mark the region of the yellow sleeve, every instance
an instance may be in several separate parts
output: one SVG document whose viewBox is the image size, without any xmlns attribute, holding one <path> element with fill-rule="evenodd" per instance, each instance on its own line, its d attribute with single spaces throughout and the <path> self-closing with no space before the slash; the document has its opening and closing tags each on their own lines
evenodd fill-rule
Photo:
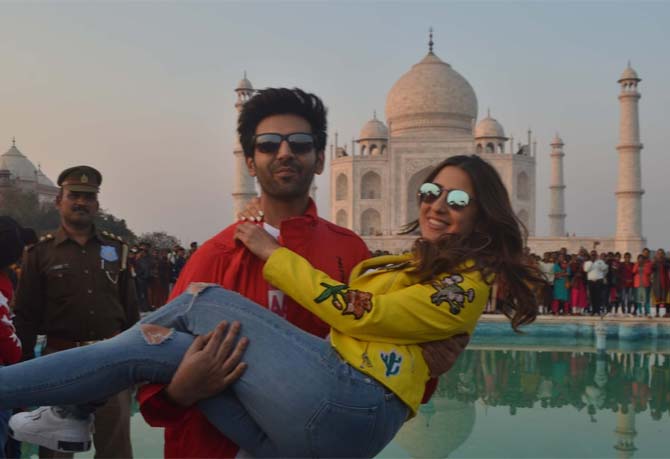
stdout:
<svg viewBox="0 0 670 459">
<path fill-rule="evenodd" d="M 265 264 L 264 275 L 267 280 L 334 328 L 352 337 L 363 340 L 404 344 L 418 343 L 443 339 L 462 332 L 472 333 L 489 297 L 490 289 L 477 272 L 442 276 L 430 283 L 416 284 L 384 294 L 358 290 L 334 280 L 324 273 L 312 267 L 308 261 L 286 248 L 280 248 L 275 251 Z"/>
</svg>

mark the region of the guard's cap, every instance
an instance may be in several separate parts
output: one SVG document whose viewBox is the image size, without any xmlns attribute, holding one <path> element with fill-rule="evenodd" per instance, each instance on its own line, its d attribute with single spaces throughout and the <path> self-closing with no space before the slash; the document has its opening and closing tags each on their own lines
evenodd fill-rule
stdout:
<svg viewBox="0 0 670 459">
<path fill-rule="evenodd" d="M 66 186 L 73 191 L 98 193 L 102 180 L 102 176 L 99 171 L 92 167 L 84 165 L 80 165 L 69 168 L 63 171 L 58 178 L 57 183 L 61 188 Z"/>
</svg>

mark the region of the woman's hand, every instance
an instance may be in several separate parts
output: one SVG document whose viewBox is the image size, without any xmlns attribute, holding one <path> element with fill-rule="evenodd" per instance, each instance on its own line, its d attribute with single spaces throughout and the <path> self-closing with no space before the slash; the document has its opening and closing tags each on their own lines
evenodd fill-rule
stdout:
<svg viewBox="0 0 670 459">
<path fill-rule="evenodd" d="M 260 207 L 260 200 L 257 196 L 248 201 L 246 207 L 237 215 L 238 221 L 260 222 L 263 221 L 264 213 Z"/>
<path fill-rule="evenodd" d="M 268 259 L 276 249 L 280 247 L 278 243 L 272 236 L 259 226 L 251 223 L 243 223 L 237 226 L 234 237 L 236 239 L 243 243 L 251 252 L 259 258 L 264 261 Z"/>
</svg>

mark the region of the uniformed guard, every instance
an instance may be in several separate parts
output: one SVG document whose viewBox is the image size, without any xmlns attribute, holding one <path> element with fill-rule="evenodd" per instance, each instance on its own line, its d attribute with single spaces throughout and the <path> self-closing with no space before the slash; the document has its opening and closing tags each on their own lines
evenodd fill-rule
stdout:
<svg viewBox="0 0 670 459">
<path fill-rule="evenodd" d="M 15 308 L 17 333 L 23 343 L 24 359 L 32 358 L 37 334 L 47 335 L 45 353 L 52 353 L 110 338 L 133 325 L 139 318 L 135 288 L 127 268 L 128 247 L 116 235 L 96 229 L 94 219 L 99 209 L 98 195 L 102 179 L 101 174 L 91 166 L 75 166 L 63 171 L 56 181 L 61 188 L 55 202 L 60 214 L 60 228 L 53 233 L 44 236 L 24 254 L 22 275 L 17 290 Z M 96 410 L 94 442 L 97 457 L 116 458 L 132 458 L 132 448 L 130 442 L 130 392 L 125 391 L 110 399 Z M 56 438 L 46 440 L 31 435 L 30 423 L 25 423 L 25 431 L 15 431 L 14 436 L 19 440 L 39 444 L 52 450 L 67 452 L 90 449 L 88 438 L 65 446 Z M 88 419 L 89 412 L 76 406 L 44 409 L 41 418 L 56 425 L 64 418 Z M 41 452 L 40 457 L 65 457 L 47 450 Z M 29 416 L 28 412 L 15 416 Z"/>
</svg>

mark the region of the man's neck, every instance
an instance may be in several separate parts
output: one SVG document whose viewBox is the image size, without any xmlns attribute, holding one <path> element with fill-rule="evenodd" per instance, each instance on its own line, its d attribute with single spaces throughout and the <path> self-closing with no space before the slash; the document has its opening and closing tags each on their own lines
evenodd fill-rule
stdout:
<svg viewBox="0 0 670 459">
<path fill-rule="evenodd" d="M 279 228 L 282 221 L 292 217 L 295 217 L 303 215 L 307 209 L 309 202 L 309 196 L 302 197 L 293 199 L 289 201 L 283 200 L 278 200 L 270 196 L 261 193 L 260 202 L 260 207 L 264 214 L 264 218 L 265 222 L 272 226 Z"/>
<path fill-rule="evenodd" d="M 82 246 L 86 244 L 92 235 L 93 233 L 93 226 L 79 227 L 70 225 L 66 222 L 62 221 L 61 224 L 63 229 L 68 236 Z"/>
</svg>

